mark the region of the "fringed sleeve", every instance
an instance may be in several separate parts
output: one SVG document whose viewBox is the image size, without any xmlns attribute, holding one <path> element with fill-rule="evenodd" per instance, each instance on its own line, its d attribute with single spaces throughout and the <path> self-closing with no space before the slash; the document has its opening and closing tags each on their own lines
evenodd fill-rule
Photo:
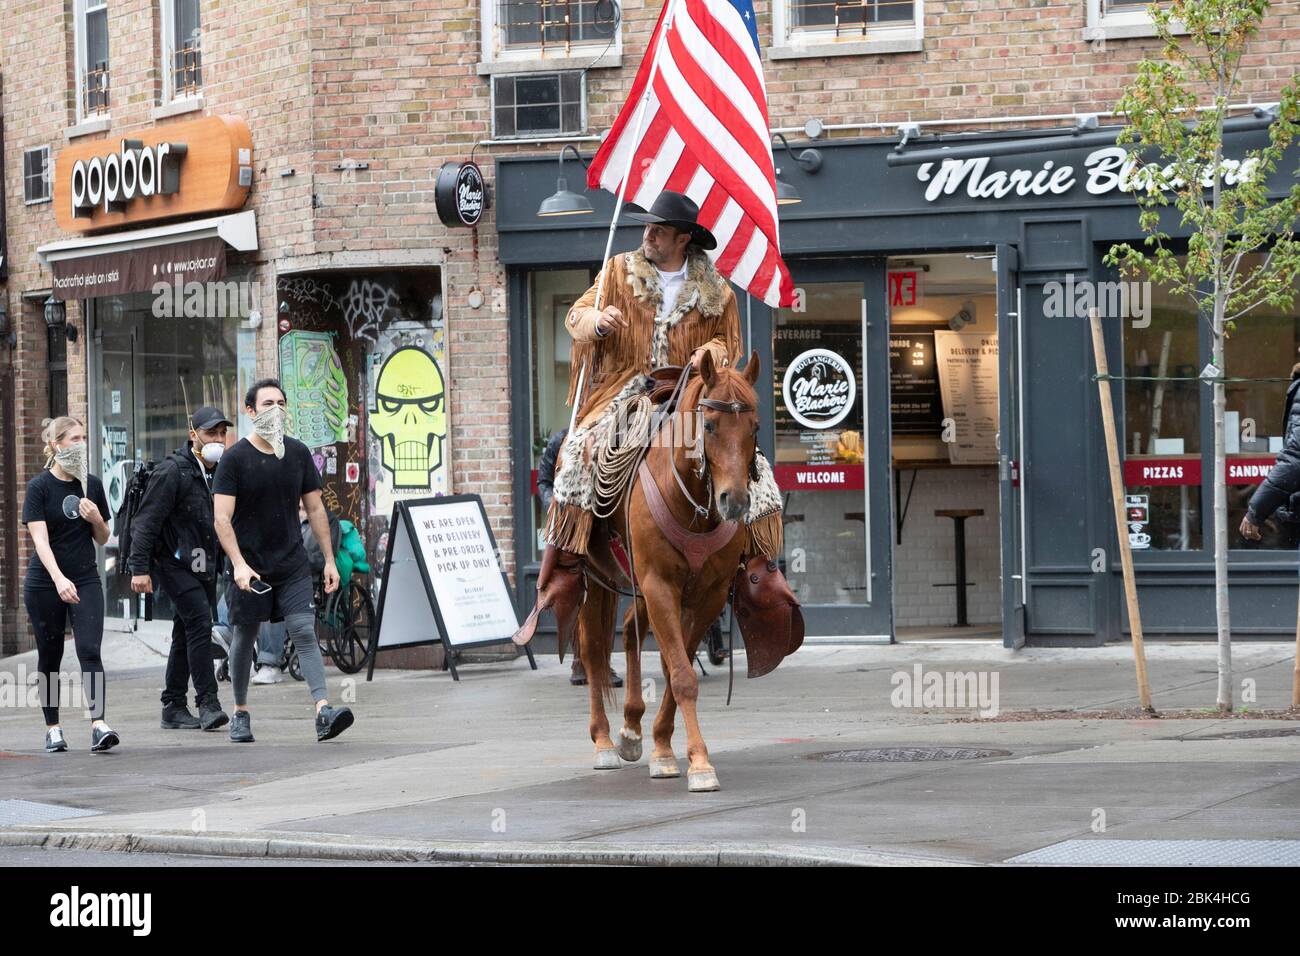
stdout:
<svg viewBox="0 0 1300 956">
<path fill-rule="evenodd" d="M 571 307 L 565 321 L 566 330 L 573 340 L 569 388 L 566 402 L 571 408 L 577 399 L 578 380 L 583 368 L 588 368 L 584 385 L 589 385 L 593 374 L 593 361 L 595 354 L 595 344 L 599 339 L 591 338 L 587 333 L 588 323 L 583 315 L 594 308 L 598 290 L 602 282 L 607 282 L 601 305 L 608 304 L 610 290 L 617 280 L 614 275 L 606 276 L 606 271 L 613 271 L 615 260 L 611 259 L 598 276 L 596 282 Z"/>
<path fill-rule="evenodd" d="M 736 297 L 732 293 L 728 298 L 721 320 L 720 336 L 725 347 L 729 364 L 734 367 L 742 356 L 742 341 L 739 314 Z"/>
</svg>

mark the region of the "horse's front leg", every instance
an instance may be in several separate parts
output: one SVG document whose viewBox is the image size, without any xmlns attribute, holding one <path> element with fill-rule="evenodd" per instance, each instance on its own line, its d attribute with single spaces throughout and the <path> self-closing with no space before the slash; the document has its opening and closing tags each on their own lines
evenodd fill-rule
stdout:
<svg viewBox="0 0 1300 956">
<path fill-rule="evenodd" d="M 687 733 L 688 775 L 689 791 L 704 792 L 719 790 L 717 774 L 709 762 L 707 748 L 701 734 L 697 717 L 698 680 L 686 646 L 686 636 L 683 631 L 680 594 L 672 584 L 660 578 L 649 578 L 643 587 L 652 628 L 669 667 L 668 675 L 674 699 L 682 711 Z"/>
<path fill-rule="evenodd" d="M 640 644 L 645 639 L 648 623 L 643 601 L 638 598 L 628 609 L 624 618 L 624 641 L 626 661 L 624 724 L 620 731 L 617 747 L 620 757 L 630 763 L 640 760 L 643 750 L 641 721 L 646 708 L 641 685 Z"/>
<path fill-rule="evenodd" d="M 655 779 L 675 778 L 680 776 L 680 770 L 671 743 L 677 709 L 671 683 L 667 678 L 671 671 L 671 666 L 666 655 L 660 652 L 661 671 L 665 676 L 665 686 L 653 726 L 654 749 L 650 763 L 650 776 Z"/>
<path fill-rule="evenodd" d="M 588 592 L 579 617 L 580 654 L 588 679 L 590 718 L 589 726 L 591 738 L 595 746 L 594 769 L 618 769 L 622 764 L 609 734 L 609 723 L 605 708 L 605 696 L 612 695 L 609 683 L 610 665 L 609 659 L 616 613 L 616 596 L 598 587 Z"/>
</svg>

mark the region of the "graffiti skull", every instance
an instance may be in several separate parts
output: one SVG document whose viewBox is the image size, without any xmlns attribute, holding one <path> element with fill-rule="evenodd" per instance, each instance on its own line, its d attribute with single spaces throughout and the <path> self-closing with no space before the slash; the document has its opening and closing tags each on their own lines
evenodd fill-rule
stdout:
<svg viewBox="0 0 1300 956">
<path fill-rule="evenodd" d="M 370 414 L 370 430 L 380 443 L 382 463 L 392 476 L 395 489 L 429 489 L 430 474 L 441 465 L 447 422 L 443 376 L 433 358 L 421 348 L 406 346 L 393 351 L 383 363 L 375 388 L 375 405 Z"/>
</svg>

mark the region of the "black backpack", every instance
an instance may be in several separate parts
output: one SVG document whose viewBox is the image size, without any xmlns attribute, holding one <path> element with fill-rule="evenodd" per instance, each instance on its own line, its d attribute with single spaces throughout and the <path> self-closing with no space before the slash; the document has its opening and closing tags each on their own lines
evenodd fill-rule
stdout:
<svg viewBox="0 0 1300 956">
<path fill-rule="evenodd" d="M 150 480 L 159 463 L 153 459 L 143 462 L 137 462 L 128 480 L 123 500 L 115 516 L 115 527 L 118 538 L 118 550 L 117 571 L 120 576 L 131 576 L 128 567 L 132 541 L 132 520 L 139 510 Z"/>
<path fill-rule="evenodd" d="M 311 569 L 313 573 L 318 575 L 323 572 L 325 565 L 325 558 L 316 540 L 309 521 L 303 521 L 300 526 L 300 531 Z M 341 529 L 337 515 L 327 507 L 326 511 L 332 550 L 337 555 L 339 542 L 341 535 Z"/>
</svg>

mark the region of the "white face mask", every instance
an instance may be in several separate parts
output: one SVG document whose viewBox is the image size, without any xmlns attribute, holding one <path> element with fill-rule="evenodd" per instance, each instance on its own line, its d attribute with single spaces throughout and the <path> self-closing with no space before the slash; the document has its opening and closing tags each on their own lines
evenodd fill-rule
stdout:
<svg viewBox="0 0 1300 956">
<path fill-rule="evenodd" d="M 86 479 L 88 455 L 88 447 L 86 442 L 77 442 L 56 451 L 54 459 L 65 472 L 84 485 Z"/>
<path fill-rule="evenodd" d="M 216 465 L 222 457 L 226 446 L 222 443 L 218 442 L 210 442 L 203 445 L 200 452 L 201 458 L 208 464 Z"/>
<path fill-rule="evenodd" d="M 284 442 L 285 431 L 287 424 L 287 411 L 279 405 L 273 405 L 264 410 L 255 417 L 253 421 L 255 434 L 270 444 L 277 458 L 283 458 L 285 453 Z"/>
</svg>

